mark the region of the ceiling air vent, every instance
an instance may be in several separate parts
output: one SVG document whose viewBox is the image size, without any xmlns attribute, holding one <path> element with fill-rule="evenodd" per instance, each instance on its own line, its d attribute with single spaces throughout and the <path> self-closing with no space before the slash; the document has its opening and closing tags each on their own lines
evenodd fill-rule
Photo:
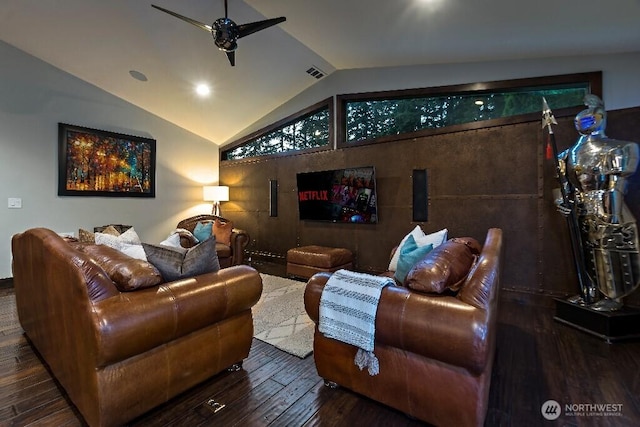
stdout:
<svg viewBox="0 0 640 427">
<path fill-rule="evenodd" d="M 326 73 L 321 70 L 315 66 L 311 66 L 306 72 L 313 77 L 317 79 L 320 79 L 325 76 Z"/>
</svg>

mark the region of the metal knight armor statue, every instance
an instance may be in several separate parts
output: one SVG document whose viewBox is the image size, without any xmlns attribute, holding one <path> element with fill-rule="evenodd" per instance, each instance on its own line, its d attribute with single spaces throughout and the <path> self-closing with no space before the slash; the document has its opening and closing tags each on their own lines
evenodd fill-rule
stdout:
<svg viewBox="0 0 640 427">
<path fill-rule="evenodd" d="M 605 136 L 606 114 L 603 102 L 596 95 L 587 95 L 584 101 L 587 108 L 575 116 L 575 126 L 581 136 L 573 146 L 558 155 L 561 173 L 566 174 L 568 201 L 571 206 L 567 206 L 566 199 L 557 199 L 558 209 L 566 215 L 573 208 L 577 217 L 586 273 L 604 297 L 590 305 L 594 310 L 611 311 L 622 308 L 622 298 L 632 293 L 640 284 L 640 258 L 636 220 L 624 201 L 627 178 L 635 173 L 638 163 L 638 143 L 612 139 Z M 574 298 L 574 302 L 582 302 L 580 298 Z"/>
</svg>

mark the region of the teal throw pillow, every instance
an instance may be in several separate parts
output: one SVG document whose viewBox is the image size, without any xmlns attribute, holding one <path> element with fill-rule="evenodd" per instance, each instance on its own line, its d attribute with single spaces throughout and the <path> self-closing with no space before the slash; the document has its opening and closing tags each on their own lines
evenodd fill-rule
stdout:
<svg viewBox="0 0 640 427">
<path fill-rule="evenodd" d="M 210 237 L 212 234 L 213 221 L 209 222 L 204 222 L 206 223 L 198 222 L 195 227 L 193 234 L 196 238 L 200 242 L 204 241 Z"/>
<path fill-rule="evenodd" d="M 394 277 L 398 282 L 403 283 L 410 270 L 429 252 L 433 249 L 433 244 L 429 244 L 422 246 L 418 246 L 414 237 L 411 234 L 400 249 L 399 248 L 400 254 L 398 260 L 397 268 Z"/>
</svg>

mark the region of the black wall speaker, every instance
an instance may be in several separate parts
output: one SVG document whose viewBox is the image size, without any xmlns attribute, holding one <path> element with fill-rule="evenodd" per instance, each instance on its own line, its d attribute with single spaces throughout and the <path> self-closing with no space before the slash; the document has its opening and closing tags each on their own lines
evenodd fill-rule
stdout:
<svg viewBox="0 0 640 427">
<path fill-rule="evenodd" d="M 270 217 L 278 217 L 277 190 L 278 184 L 277 180 L 270 180 L 270 188 L 269 195 L 270 195 L 269 199 L 270 203 L 269 212 Z"/>
<path fill-rule="evenodd" d="M 413 181 L 413 195 L 412 199 L 413 205 L 413 222 L 421 222 L 428 221 L 428 197 L 427 174 L 427 169 L 414 170 L 412 175 Z"/>
</svg>

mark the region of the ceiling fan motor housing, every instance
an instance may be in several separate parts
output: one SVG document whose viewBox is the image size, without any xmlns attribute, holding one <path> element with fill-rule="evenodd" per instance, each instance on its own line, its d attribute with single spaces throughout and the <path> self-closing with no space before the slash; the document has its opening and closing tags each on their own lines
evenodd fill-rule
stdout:
<svg viewBox="0 0 640 427">
<path fill-rule="evenodd" d="M 212 26 L 212 33 L 215 45 L 221 50 L 228 52 L 234 51 L 237 47 L 237 40 L 239 36 L 238 28 L 234 21 L 227 18 L 220 18 L 215 21 Z"/>
</svg>

